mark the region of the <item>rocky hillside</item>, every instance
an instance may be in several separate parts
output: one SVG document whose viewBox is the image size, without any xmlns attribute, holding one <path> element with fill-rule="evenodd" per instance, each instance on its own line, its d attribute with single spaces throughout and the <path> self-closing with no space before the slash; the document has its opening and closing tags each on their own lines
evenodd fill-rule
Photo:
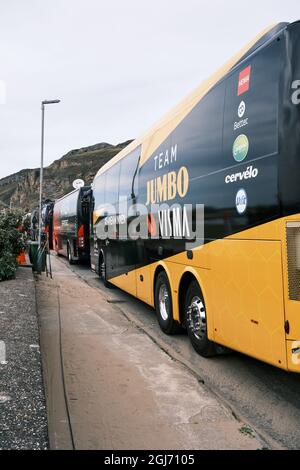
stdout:
<svg viewBox="0 0 300 470">
<path fill-rule="evenodd" d="M 55 161 L 48 167 L 44 171 L 44 189 L 43 198 L 55 200 L 72 190 L 72 183 L 75 179 L 80 178 L 84 180 L 86 184 L 90 184 L 98 170 L 102 166 L 132 141 L 128 141 L 115 146 L 107 143 L 102 143 L 80 149 L 70 151 L 60 159 Z M 30 211 L 34 207 L 38 205 L 39 193 L 39 169 L 26 169 L 4 178 L 0 180 L 0 207 L 6 205 L 21 208 L 26 211 Z"/>
</svg>

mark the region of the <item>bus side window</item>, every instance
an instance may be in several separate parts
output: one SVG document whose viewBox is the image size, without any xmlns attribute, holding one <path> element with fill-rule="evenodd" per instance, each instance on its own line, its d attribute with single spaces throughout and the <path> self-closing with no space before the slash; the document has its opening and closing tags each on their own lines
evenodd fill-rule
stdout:
<svg viewBox="0 0 300 470">
<path fill-rule="evenodd" d="M 121 161 L 120 181 L 119 194 L 119 198 L 123 198 L 136 199 L 138 194 L 138 170 L 140 155 L 140 147 L 132 152 Z"/>
<path fill-rule="evenodd" d="M 95 180 L 93 188 L 94 197 L 97 202 L 97 206 L 98 206 L 105 203 L 105 189 L 106 175 L 105 173 L 101 175 Z"/>
<path fill-rule="evenodd" d="M 114 204 L 118 202 L 119 192 L 119 183 L 120 167 L 120 163 L 118 163 L 113 166 L 105 173 L 106 175 L 106 181 L 107 183 L 105 189 L 105 203 L 108 204 Z"/>
</svg>

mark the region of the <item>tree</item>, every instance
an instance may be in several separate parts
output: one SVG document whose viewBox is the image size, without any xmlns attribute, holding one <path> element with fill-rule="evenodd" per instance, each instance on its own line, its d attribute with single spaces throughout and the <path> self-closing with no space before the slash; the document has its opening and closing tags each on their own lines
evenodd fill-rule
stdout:
<svg viewBox="0 0 300 470">
<path fill-rule="evenodd" d="M 6 209 L 0 212 L 0 281 L 11 279 L 15 277 L 17 267 L 17 263 L 16 259 L 20 252 L 25 249 L 25 238 L 26 240 L 25 231 L 22 222 L 22 215 L 21 211 L 7 210 Z"/>
</svg>

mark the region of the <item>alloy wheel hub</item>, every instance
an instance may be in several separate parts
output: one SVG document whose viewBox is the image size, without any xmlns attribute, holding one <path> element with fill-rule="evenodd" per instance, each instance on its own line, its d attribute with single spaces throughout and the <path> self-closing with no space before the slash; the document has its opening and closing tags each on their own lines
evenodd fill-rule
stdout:
<svg viewBox="0 0 300 470">
<path fill-rule="evenodd" d="M 204 305 L 202 301 L 199 297 L 194 297 L 192 300 L 190 305 L 187 310 L 187 323 L 189 329 L 197 339 L 202 339 L 205 337 L 207 328 L 206 321 L 206 314 Z"/>
</svg>

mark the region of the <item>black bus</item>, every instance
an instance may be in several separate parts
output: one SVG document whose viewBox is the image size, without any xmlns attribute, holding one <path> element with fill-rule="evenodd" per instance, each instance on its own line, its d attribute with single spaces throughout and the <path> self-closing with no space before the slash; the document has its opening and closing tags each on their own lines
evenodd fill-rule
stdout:
<svg viewBox="0 0 300 470">
<path fill-rule="evenodd" d="M 90 186 L 85 186 L 69 193 L 55 202 L 53 212 L 53 245 L 56 253 L 66 256 L 70 264 L 72 264 L 77 261 L 88 261 L 90 256 L 90 208 L 92 191 Z"/>
</svg>

